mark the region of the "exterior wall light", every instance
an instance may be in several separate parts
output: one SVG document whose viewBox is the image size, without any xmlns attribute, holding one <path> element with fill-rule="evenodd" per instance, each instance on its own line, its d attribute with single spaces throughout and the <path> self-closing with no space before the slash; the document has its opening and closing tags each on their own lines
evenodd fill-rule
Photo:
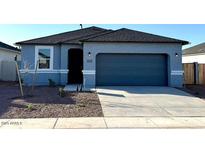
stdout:
<svg viewBox="0 0 205 154">
<path fill-rule="evenodd" d="M 88 52 L 88 56 L 90 57 L 91 56 L 91 52 Z"/>
<path fill-rule="evenodd" d="M 178 57 L 179 56 L 178 53 L 175 53 L 175 56 Z"/>
</svg>

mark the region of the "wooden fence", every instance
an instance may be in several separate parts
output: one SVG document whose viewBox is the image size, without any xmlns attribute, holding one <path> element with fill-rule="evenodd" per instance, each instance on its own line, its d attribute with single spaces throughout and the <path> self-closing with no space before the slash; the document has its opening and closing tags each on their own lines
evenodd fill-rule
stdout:
<svg viewBox="0 0 205 154">
<path fill-rule="evenodd" d="M 191 63 L 185 63 L 184 65 L 183 63 L 184 73 L 184 84 L 196 84 L 205 85 L 205 64 Z"/>
<path fill-rule="evenodd" d="M 199 84 L 205 85 L 205 64 L 199 64 Z"/>
</svg>

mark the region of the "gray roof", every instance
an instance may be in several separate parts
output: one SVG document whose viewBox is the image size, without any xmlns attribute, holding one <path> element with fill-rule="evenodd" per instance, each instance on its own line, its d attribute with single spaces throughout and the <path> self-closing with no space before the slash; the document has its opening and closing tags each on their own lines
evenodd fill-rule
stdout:
<svg viewBox="0 0 205 154">
<path fill-rule="evenodd" d="M 94 26 L 92 27 L 87 28 L 71 31 L 62 33 L 48 36 L 34 39 L 24 41 L 15 43 L 18 44 L 51 44 L 68 43 L 66 44 L 75 43 L 80 43 L 80 39 L 82 38 L 82 39 L 96 35 L 98 35 L 107 31 L 106 29 L 95 27 Z"/>
<path fill-rule="evenodd" d="M 201 43 L 201 44 L 188 48 L 183 50 L 183 55 L 196 54 L 200 54 L 205 53 L 205 43 Z"/>
<path fill-rule="evenodd" d="M 65 43 L 76 44 L 74 43 L 78 44 L 82 43 L 82 40 L 90 38 L 96 36 L 98 36 L 109 33 L 113 30 L 104 30 L 104 31 L 90 35 L 88 35 L 76 38 L 72 39 L 62 42 L 63 43 Z"/>
<path fill-rule="evenodd" d="M 2 42 L 0 42 L 0 48 L 2 48 L 15 51 L 20 52 L 20 49 L 17 48 Z"/>
<path fill-rule="evenodd" d="M 58 34 L 45 37 L 19 42 L 15 43 L 18 44 L 57 44 L 61 43 L 72 44 L 79 44 L 83 42 L 126 42 L 145 43 L 179 43 L 183 45 L 188 44 L 188 42 L 186 41 L 175 39 L 157 35 L 132 30 L 123 28 L 118 30 L 109 30 L 97 27 L 88 27 L 90 28 L 86 28 L 68 32 Z"/>
<path fill-rule="evenodd" d="M 152 34 L 138 31 L 128 29 L 124 28 L 105 34 L 99 36 L 95 36 L 91 38 L 89 38 L 83 41 L 92 42 L 127 42 L 144 43 L 180 43 L 184 45 L 189 43 L 189 42 L 172 38 L 170 38 L 162 36 Z"/>
</svg>

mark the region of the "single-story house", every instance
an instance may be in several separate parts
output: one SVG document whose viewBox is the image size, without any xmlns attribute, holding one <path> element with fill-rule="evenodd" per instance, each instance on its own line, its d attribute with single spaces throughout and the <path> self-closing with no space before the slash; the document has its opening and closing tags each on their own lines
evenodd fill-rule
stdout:
<svg viewBox="0 0 205 154">
<path fill-rule="evenodd" d="M 20 62 L 21 58 L 21 56 L 20 49 L 17 48 L 7 44 L 0 41 L 0 80 L 9 81 L 15 81 L 16 79 L 16 75 L 15 64 L 13 68 L 13 65 L 11 63 L 15 61 L 15 60 L 19 62 Z M 9 65 L 10 64 L 12 65 Z M 8 65 L 10 66 L 7 66 Z"/>
<path fill-rule="evenodd" d="M 205 64 L 205 43 L 202 43 L 197 45 L 183 50 L 182 61 L 184 63 L 196 63 L 194 62 Z"/>
<path fill-rule="evenodd" d="M 16 43 L 16 44 L 21 46 L 22 56 L 22 62 L 21 71 L 24 82 L 28 84 L 32 84 L 32 78 L 36 67 L 37 67 L 35 83 L 38 85 L 48 85 L 48 78 L 61 85 L 81 83 L 86 87 L 91 88 L 98 86 L 122 86 L 126 85 L 131 86 L 135 85 L 140 86 L 164 86 L 181 87 L 183 83 L 182 56 L 182 46 L 189 43 L 186 41 L 180 40 L 137 31 L 124 28 L 116 30 L 105 29 L 97 27 L 90 27 L 77 30 L 29 40 Z"/>
</svg>

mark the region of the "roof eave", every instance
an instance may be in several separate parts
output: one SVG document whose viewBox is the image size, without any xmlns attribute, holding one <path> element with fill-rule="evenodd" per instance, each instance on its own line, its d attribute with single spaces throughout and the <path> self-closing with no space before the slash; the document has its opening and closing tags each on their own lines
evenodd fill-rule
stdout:
<svg viewBox="0 0 205 154">
<path fill-rule="evenodd" d="M 5 50 L 11 52 L 17 53 L 21 53 L 21 50 L 20 49 L 16 50 L 5 48 L 0 47 L 0 49 Z"/>
<path fill-rule="evenodd" d="M 182 45 L 186 45 L 191 44 L 190 42 L 186 41 L 182 41 Z"/>
<path fill-rule="evenodd" d="M 68 43 L 70 42 L 66 43 L 64 42 L 61 42 L 57 43 L 19 43 L 15 45 L 21 45 L 19 46 L 24 45 L 58 45 L 65 44 L 76 45 L 80 45 L 84 42 L 78 43 Z"/>
<path fill-rule="evenodd" d="M 186 41 L 176 42 L 168 42 L 167 40 L 167 42 L 153 41 L 148 42 L 150 41 L 97 41 L 85 40 L 81 41 L 84 42 L 93 42 L 100 43 L 98 42 L 112 43 L 164 43 L 179 44 L 186 45 L 190 43 Z"/>
<path fill-rule="evenodd" d="M 14 44 L 17 45 L 56 45 L 60 43 L 28 43 L 18 42 Z"/>
</svg>

